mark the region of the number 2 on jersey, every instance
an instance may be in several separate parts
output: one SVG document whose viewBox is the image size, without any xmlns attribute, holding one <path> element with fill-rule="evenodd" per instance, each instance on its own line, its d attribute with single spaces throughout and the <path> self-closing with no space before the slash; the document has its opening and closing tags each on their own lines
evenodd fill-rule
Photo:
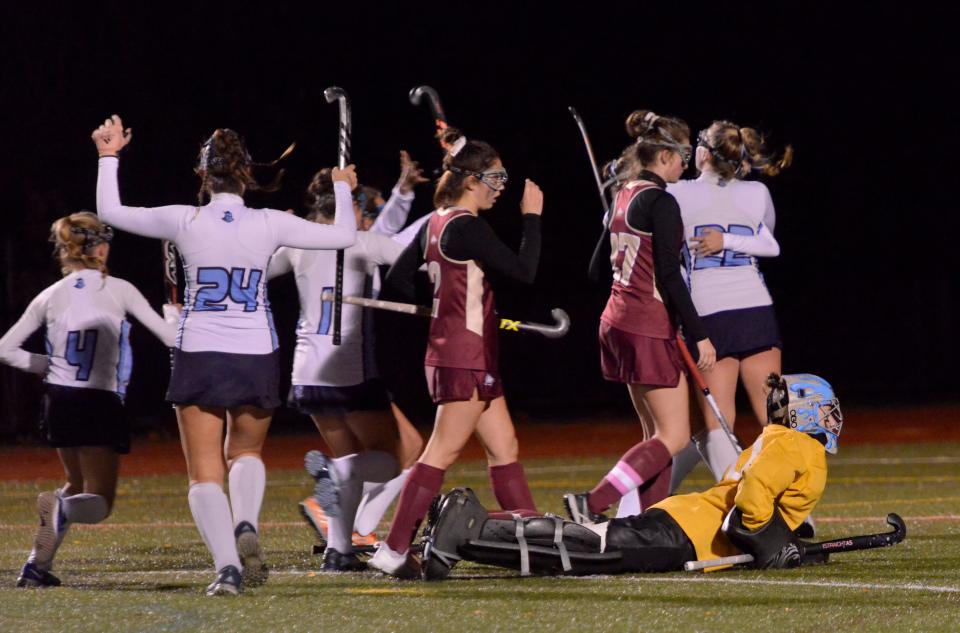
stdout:
<svg viewBox="0 0 960 633">
<path fill-rule="evenodd" d="M 67 363 L 77 368 L 75 380 L 80 381 L 88 381 L 92 371 L 98 338 L 98 330 L 94 329 L 82 330 L 68 332 L 65 356 Z"/>
<path fill-rule="evenodd" d="M 728 250 L 723 250 L 720 254 L 708 256 L 696 256 L 694 270 L 698 270 L 719 267 L 726 267 L 750 265 L 753 261 L 752 257 L 736 251 Z M 744 225 L 731 224 L 725 229 L 722 225 L 711 224 L 707 225 L 699 225 L 694 228 L 694 235 L 701 238 L 707 229 L 738 235 L 753 236 L 755 234 L 752 228 Z"/>
<path fill-rule="evenodd" d="M 624 286 L 629 285 L 629 280 L 641 243 L 641 237 L 630 233 L 616 233 L 610 232 L 611 248 L 611 262 L 614 281 Z"/>
</svg>

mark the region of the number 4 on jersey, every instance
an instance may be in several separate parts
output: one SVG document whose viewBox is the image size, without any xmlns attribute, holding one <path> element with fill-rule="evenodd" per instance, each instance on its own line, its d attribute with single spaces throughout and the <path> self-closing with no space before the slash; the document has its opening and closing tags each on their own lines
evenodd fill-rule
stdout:
<svg viewBox="0 0 960 633">
<path fill-rule="evenodd" d="M 65 358 L 69 365 L 77 366 L 76 381 L 88 381 L 93 367 L 98 337 L 98 331 L 94 329 L 80 331 L 68 331 Z"/>
</svg>

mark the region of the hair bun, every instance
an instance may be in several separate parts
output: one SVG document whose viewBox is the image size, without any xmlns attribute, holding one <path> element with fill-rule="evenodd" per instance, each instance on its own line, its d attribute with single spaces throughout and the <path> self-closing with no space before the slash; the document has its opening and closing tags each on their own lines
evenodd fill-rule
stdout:
<svg viewBox="0 0 960 633">
<path fill-rule="evenodd" d="M 660 117 L 650 110 L 635 110 L 627 117 L 625 126 L 628 136 L 633 139 L 639 138 L 654 127 L 655 124 Z"/>
</svg>

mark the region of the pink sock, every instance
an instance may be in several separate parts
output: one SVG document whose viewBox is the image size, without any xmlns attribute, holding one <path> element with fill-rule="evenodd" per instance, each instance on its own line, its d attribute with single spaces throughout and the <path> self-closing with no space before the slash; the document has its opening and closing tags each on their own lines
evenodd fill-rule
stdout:
<svg viewBox="0 0 960 633">
<path fill-rule="evenodd" d="M 518 461 L 509 464 L 489 467 L 489 475 L 495 497 L 503 510 L 511 510 L 522 509 L 535 511 L 536 507 L 526 479 L 522 465 Z"/>
<path fill-rule="evenodd" d="M 625 494 L 657 476 L 671 461 L 672 457 L 666 446 L 658 439 L 654 438 L 638 444 L 631 448 L 589 494 L 588 503 L 591 512 L 602 513 Z"/>
<path fill-rule="evenodd" d="M 401 492 L 386 542 L 390 549 L 401 554 L 407 552 L 424 517 L 429 509 L 432 499 L 440 492 L 446 471 L 418 462 L 413 468 Z"/>
</svg>

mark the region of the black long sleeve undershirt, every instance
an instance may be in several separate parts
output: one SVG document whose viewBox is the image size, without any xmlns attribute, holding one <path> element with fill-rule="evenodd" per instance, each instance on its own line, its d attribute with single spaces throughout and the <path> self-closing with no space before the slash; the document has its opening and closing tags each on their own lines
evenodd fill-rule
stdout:
<svg viewBox="0 0 960 633">
<path fill-rule="evenodd" d="M 652 234 L 653 256 L 657 287 L 667 307 L 679 317 L 688 340 L 699 341 L 707 338 L 707 334 L 697 313 L 680 271 L 679 252 L 677 246 L 683 239 L 683 225 L 679 206 L 673 196 L 661 189 L 650 189 L 636 196 L 627 211 L 627 218 L 630 226 Z M 589 276 L 594 281 L 600 280 L 604 269 L 609 270 L 610 245 L 609 228 L 605 228 L 590 263 Z"/>
<path fill-rule="evenodd" d="M 466 216 L 452 220 L 443 232 L 440 249 L 448 258 L 461 261 L 474 260 L 486 269 L 523 283 L 532 283 L 535 279 L 541 248 L 541 219 L 539 215 L 523 214 L 523 231 L 519 251 L 515 253 L 500 240 L 485 219 L 474 216 Z M 424 260 L 428 224 L 424 225 L 416 238 L 403 252 L 387 274 L 384 284 L 384 292 L 391 298 L 409 300 L 414 296 L 414 275 Z"/>
</svg>

